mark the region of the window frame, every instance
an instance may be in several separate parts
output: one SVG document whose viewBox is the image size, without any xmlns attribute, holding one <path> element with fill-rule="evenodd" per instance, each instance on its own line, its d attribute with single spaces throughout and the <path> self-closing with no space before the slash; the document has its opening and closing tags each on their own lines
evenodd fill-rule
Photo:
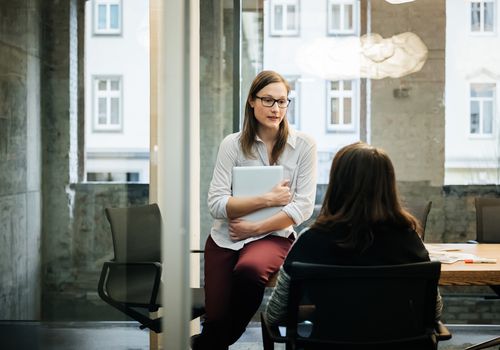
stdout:
<svg viewBox="0 0 500 350">
<path fill-rule="evenodd" d="M 86 177 L 86 182 L 91 183 L 135 183 L 145 183 L 140 181 L 143 176 L 140 170 L 136 169 L 132 170 L 127 170 L 127 169 L 120 171 L 116 171 L 116 168 L 115 171 L 110 170 L 108 171 L 104 170 L 96 171 L 87 171 L 85 175 Z M 117 175 L 125 175 L 125 181 L 121 180 L 113 179 L 113 174 L 116 178 Z M 93 177 L 99 177 L 102 176 L 107 176 L 108 179 L 102 180 L 93 179 Z M 129 176 L 137 176 L 137 180 L 128 179 Z"/>
<path fill-rule="evenodd" d="M 358 33 L 358 21 L 359 1 L 355 0 L 328 0 L 326 6 L 327 19 L 326 30 L 328 36 L 357 35 Z M 336 29 L 332 28 L 333 18 L 331 8 L 335 5 L 340 5 L 340 19 L 341 29 Z M 352 5 L 352 21 L 353 25 L 352 29 L 346 29 L 345 26 L 344 20 L 345 6 L 348 5 Z"/>
<path fill-rule="evenodd" d="M 290 126 L 291 126 L 296 130 L 300 130 L 300 100 L 299 102 L 300 96 L 300 76 L 296 75 L 286 75 L 285 78 L 290 84 L 292 88 L 292 82 L 294 83 L 293 87 L 290 91 L 288 97 L 291 101 L 289 106 L 293 105 L 294 111 L 294 123 L 291 123 L 289 118 L 289 110 L 288 108 L 286 116 Z"/>
<path fill-rule="evenodd" d="M 326 102 L 327 107 L 326 114 L 326 133 L 341 132 L 351 133 L 356 132 L 359 116 L 359 88 L 360 84 L 358 79 L 346 80 L 334 80 L 339 82 L 339 90 L 331 90 L 331 80 L 326 81 Z M 337 97 L 339 101 L 339 116 L 342 122 L 338 124 L 331 123 L 331 98 Z M 344 98 L 349 97 L 351 98 L 351 123 L 347 124 L 343 123 L 344 115 Z M 351 90 L 344 90 L 344 81 L 348 80 L 351 82 Z"/>
<path fill-rule="evenodd" d="M 92 132 L 122 132 L 124 123 L 123 119 L 123 76 L 119 75 L 92 75 L 92 87 L 93 91 L 92 102 Z M 111 117 L 110 115 L 111 111 L 110 106 L 112 97 L 118 97 L 118 108 L 119 106 L 118 117 L 119 123 L 115 125 L 110 122 Z M 107 120 L 106 124 L 99 124 L 99 97 L 105 97 L 107 109 L 106 120 Z M 119 80 L 119 89 L 117 93 L 115 93 L 109 88 L 111 80 Z M 106 80 L 108 88 L 102 94 L 98 88 L 99 81 Z"/>
<path fill-rule="evenodd" d="M 100 35 L 109 35 L 107 36 L 116 35 L 122 35 L 123 17 L 123 8 L 121 0 L 93 0 L 93 12 L 92 10 L 93 17 L 93 35 L 99 36 Z M 111 23 L 110 14 L 110 9 L 111 5 L 118 5 L 118 28 L 110 28 L 110 21 Z M 106 15 L 106 28 L 98 28 L 99 20 L 99 8 L 100 4 L 106 6 L 107 10 Z"/>
<path fill-rule="evenodd" d="M 269 0 L 270 11 L 270 32 L 269 30 L 270 36 L 277 36 L 275 37 L 284 36 L 300 36 L 300 0 Z M 287 9 L 286 9 L 288 5 L 294 5 L 296 10 L 295 13 L 296 28 L 292 29 L 286 29 L 287 25 Z M 276 20 L 275 19 L 275 5 L 281 5 L 283 9 L 283 23 L 285 29 L 277 30 L 275 27 Z"/>
<path fill-rule="evenodd" d="M 496 120 L 496 110 L 497 84 L 496 82 L 486 81 L 481 82 L 477 81 L 469 82 L 468 89 L 468 123 L 467 125 L 468 131 L 467 131 L 469 138 L 478 139 L 493 138 L 495 134 Z M 491 97 L 472 97 L 472 89 L 473 85 L 477 85 L 480 84 L 489 84 L 493 85 L 493 92 Z M 491 128 L 491 133 L 484 133 L 483 130 L 484 121 L 483 102 L 491 101 L 492 105 Z M 479 102 L 479 133 L 471 133 L 472 117 L 472 110 L 471 106 L 473 101 Z"/>
<path fill-rule="evenodd" d="M 318 164 L 317 175 L 317 184 L 328 184 L 329 180 L 329 175 L 332 162 L 335 156 L 339 149 L 338 148 L 334 149 L 317 149 L 317 160 Z"/>
<path fill-rule="evenodd" d="M 468 6 L 468 30 L 471 35 L 476 36 L 486 36 L 495 35 L 497 30 L 497 0 L 470 0 Z M 485 20 L 484 22 L 485 12 L 484 3 L 493 3 L 493 29 L 490 31 L 485 31 L 484 28 Z M 472 13 L 473 3 L 480 3 L 480 26 L 479 30 L 475 31 L 473 29 L 472 17 Z"/>
</svg>

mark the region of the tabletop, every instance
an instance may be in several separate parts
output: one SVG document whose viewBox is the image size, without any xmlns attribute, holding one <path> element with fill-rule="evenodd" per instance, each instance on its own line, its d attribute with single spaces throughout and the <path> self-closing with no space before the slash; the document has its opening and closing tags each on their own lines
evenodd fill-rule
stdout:
<svg viewBox="0 0 500 350">
<path fill-rule="evenodd" d="M 500 285 L 500 244 L 492 244 L 488 243 L 472 244 L 438 243 L 434 244 L 426 244 L 426 248 L 443 249 L 452 252 L 457 252 L 471 254 L 483 258 L 492 258 L 496 259 L 496 263 L 466 263 L 463 261 L 459 261 L 449 264 L 442 263 L 441 268 L 441 276 L 439 282 L 440 285 L 459 285 L 463 286 L 472 285 Z"/>
</svg>

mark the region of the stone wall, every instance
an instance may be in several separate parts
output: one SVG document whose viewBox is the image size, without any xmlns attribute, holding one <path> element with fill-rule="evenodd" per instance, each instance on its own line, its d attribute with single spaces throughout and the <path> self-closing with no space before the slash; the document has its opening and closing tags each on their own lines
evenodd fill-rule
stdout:
<svg viewBox="0 0 500 350">
<path fill-rule="evenodd" d="M 0 83 L 0 319 L 38 319 L 40 315 L 41 256 L 40 249 L 41 204 L 40 121 L 40 40 L 40 2 L 36 0 L 9 1 L 0 0 Z"/>
<path fill-rule="evenodd" d="M 474 202 L 474 197 L 500 197 L 500 187 L 495 185 L 473 185 L 467 186 L 459 185 L 437 186 L 432 186 L 427 182 L 405 182 L 398 182 L 399 190 L 403 199 L 404 200 L 421 202 L 432 201 L 432 206 L 428 218 L 425 236 L 425 241 L 430 243 L 435 242 L 464 242 L 468 240 L 474 240 L 476 237 L 476 220 Z"/>
</svg>

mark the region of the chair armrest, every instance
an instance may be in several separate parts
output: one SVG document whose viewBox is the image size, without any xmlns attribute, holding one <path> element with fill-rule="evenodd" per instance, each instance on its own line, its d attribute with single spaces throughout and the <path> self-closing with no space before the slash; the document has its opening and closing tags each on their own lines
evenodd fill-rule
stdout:
<svg viewBox="0 0 500 350">
<path fill-rule="evenodd" d="M 448 340 L 452 338 L 452 334 L 451 333 L 448 329 L 441 321 L 437 321 L 435 325 L 436 338 L 440 341 L 444 340 Z"/>
</svg>

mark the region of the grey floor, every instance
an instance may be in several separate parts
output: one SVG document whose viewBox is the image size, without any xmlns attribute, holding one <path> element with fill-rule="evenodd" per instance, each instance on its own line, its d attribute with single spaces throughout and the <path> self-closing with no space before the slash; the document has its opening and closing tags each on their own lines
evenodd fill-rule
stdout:
<svg viewBox="0 0 500 350">
<path fill-rule="evenodd" d="M 43 324 L 38 322 L 10 321 L 0 321 L 0 350 L 95 350 L 99 349 L 114 350 L 149 350 L 149 335 L 147 331 L 140 330 L 135 322 L 76 322 Z M 439 350 L 461 350 L 472 344 L 479 343 L 500 335 L 500 325 L 486 326 L 447 325 L 453 334 L 453 339 L 440 343 Z M 262 349 L 260 323 L 252 322 L 243 336 L 237 343 L 230 347 L 230 350 L 255 350 Z M 276 350 L 283 350 L 283 346 L 276 346 Z"/>
</svg>

